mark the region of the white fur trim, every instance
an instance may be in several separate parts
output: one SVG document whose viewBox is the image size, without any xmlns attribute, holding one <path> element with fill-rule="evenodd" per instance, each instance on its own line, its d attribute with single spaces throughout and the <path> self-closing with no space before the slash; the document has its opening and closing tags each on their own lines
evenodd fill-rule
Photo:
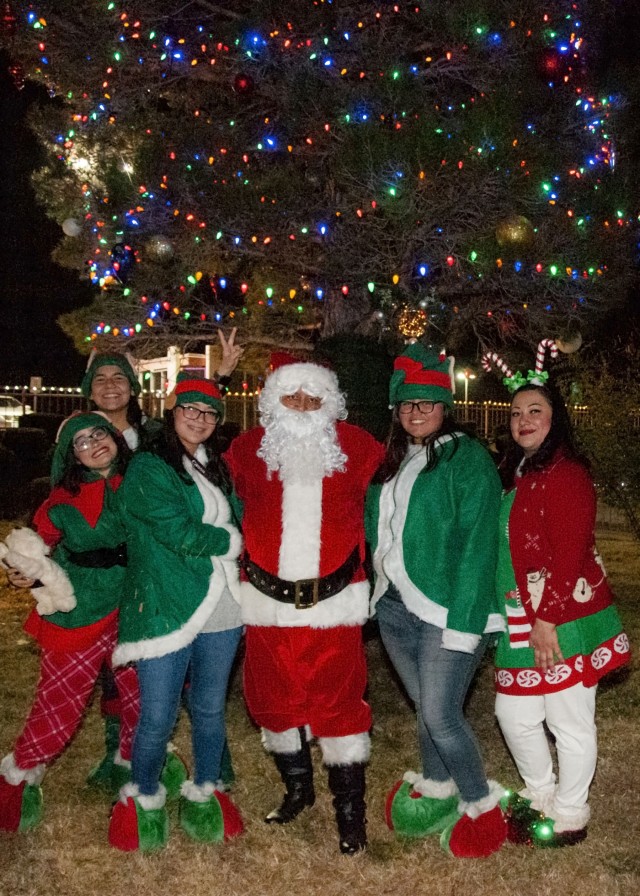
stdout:
<svg viewBox="0 0 640 896">
<path fill-rule="evenodd" d="M 192 616 L 182 627 L 167 635 L 155 638 L 145 639 L 135 642 L 127 642 L 119 645 L 114 651 L 112 659 L 113 665 L 120 666 L 136 660 L 156 658 L 176 651 L 190 644 L 196 638 L 211 615 L 219 599 L 220 593 L 209 593 Z"/>
<path fill-rule="evenodd" d="M 209 802 L 213 794 L 217 789 L 215 784 L 208 781 L 201 785 L 196 785 L 193 780 L 186 780 L 181 787 L 181 796 L 190 802 L 203 803 Z"/>
<path fill-rule="evenodd" d="M 553 810 L 547 816 L 554 821 L 553 828 L 555 834 L 571 831 L 577 831 L 586 827 L 590 819 L 591 814 L 588 804 L 579 810 L 573 813 L 569 814 Z"/>
<path fill-rule="evenodd" d="M 318 603 L 315 607 L 298 611 L 294 605 L 279 602 L 259 591 L 247 581 L 240 584 L 240 600 L 243 623 L 248 625 L 290 627 L 330 628 L 345 625 L 363 625 L 368 619 L 369 585 L 367 581 L 349 584 L 342 592 Z"/>
<path fill-rule="evenodd" d="M 288 729 L 282 732 L 274 732 L 264 728 L 261 731 L 261 737 L 263 746 L 268 752 L 273 753 L 285 754 L 298 752 L 302 747 L 299 729 L 295 728 Z"/>
<path fill-rule="evenodd" d="M 451 779 L 441 782 L 430 779 L 426 779 L 418 773 L 408 771 L 403 775 L 403 780 L 412 784 L 413 790 L 421 794 L 422 796 L 437 799 L 445 799 L 449 797 L 457 795 L 459 792 L 455 782 Z"/>
<path fill-rule="evenodd" d="M 305 483 L 297 482 L 290 483 L 286 481 L 282 483 L 282 532 L 280 546 L 278 576 L 285 580 L 292 580 L 316 578 L 319 574 L 321 537 L 323 480 L 319 477 Z"/>
<path fill-rule="evenodd" d="M 45 764 L 40 764 L 29 769 L 22 769 L 16 765 L 14 754 L 10 753 L 4 757 L 0 763 L 0 773 L 10 785 L 17 786 L 24 781 L 27 785 L 37 786 L 41 783 L 47 768 Z"/>
<path fill-rule="evenodd" d="M 442 634 L 442 639 L 441 646 L 445 649 L 457 652 L 472 654 L 478 646 L 481 639 L 480 635 L 473 634 L 445 628 Z"/>
<path fill-rule="evenodd" d="M 368 732 L 337 737 L 319 737 L 318 741 L 325 765 L 329 766 L 348 765 L 356 763 L 364 763 L 369 760 L 371 747 L 370 738 Z"/>
<path fill-rule="evenodd" d="M 508 791 L 495 781 L 487 781 L 489 788 L 489 794 L 485 797 L 479 800 L 471 802 L 460 800 L 458 805 L 458 809 L 461 815 L 466 813 L 471 819 L 476 819 L 481 815 L 492 810 L 497 805 L 508 795 Z"/>
<path fill-rule="evenodd" d="M 535 810 L 542 813 L 547 816 L 551 815 L 551 811 L 553 806 L 556 789 L 554 775 L 554 782 L 547 790 L 541 791 L 535 791 L 525 788 L 519 792 L 519 796 L 530 801 L 531 807 Z"/>
<path fill-rule="evenodd" d="M 120 789 L 119 796 L 120 801 L 126 804 L 129 797 L 133 797 L 144 810 L 154 810 L 163 808 L 165 806 L 167 793 L 163 784 L 158 784 L 158 789 L 154 795 L 146 795 L 140 794 L 138 785 L 133 782 L 128 782 Z"/>
</svg>

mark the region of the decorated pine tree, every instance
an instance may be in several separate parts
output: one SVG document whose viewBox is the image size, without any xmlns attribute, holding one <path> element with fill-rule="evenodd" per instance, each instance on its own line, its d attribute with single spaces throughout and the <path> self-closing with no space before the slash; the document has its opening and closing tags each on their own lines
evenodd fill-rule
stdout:
<svg viewBox="0 0 640 896">
<path fill-rule="evenodd" d="M 594 40 L 582 17 L 588 4 L 570 0 L 429 0 L 410 2 L 383 0 L 84 0 L 14 0 L 4 6 L 4 31 L 16 77 L 41 80 L 52 97 L 33 114 L 30 123 L 49 152 L 49 163 L 34 175 L 38 197 L 62 229 L 55 259 L 95 283 L 95 301 L 63 322 L 80 340 L 114 341 L 149 354 L 173 342 L 184 347 L 210 337 L 216 326 L 237 325 L 244 342 L 294 344 L 347 333 L 403 338 L 424 336 L 455 349 L 514 341 L 537 342 L 541 334 L 569 339 L 624 296 L 630 274 L 633 216 L 616 163 L 615 98 L 597 93 L 590 65 Z"/>
</svg>

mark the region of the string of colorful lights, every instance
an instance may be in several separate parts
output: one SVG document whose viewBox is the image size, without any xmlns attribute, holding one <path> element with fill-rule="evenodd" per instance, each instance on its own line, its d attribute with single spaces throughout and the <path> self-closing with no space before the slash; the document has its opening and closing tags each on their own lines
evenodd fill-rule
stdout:
<svg viewBox="0 0 640 896">
<path fill-rule="evenodd" d="M 59 211 L 69 253 L 82 254 L 92 282 L 121 303 L 117 318 L 99 320 L 88 339 L 107 334 L 130 337 L 147 327 L 231 318 L 284 308 L 301 321 L 316 320 L 328 295 L 368 297 L 382 326 L 393 319 L 404 335 L 419 335 L 439 312 L 461 313 L 466 296 L 486 291 L 492 318 L 496 293 L 505 295 L 501 316 L 520 315 L 542 296 L 546 311 L 574 315 L 596 295 L 609 268 L 605 251 L 619 233 L 637 224 L 638 216 L 614 205 L 609 185 L 617 158 L 610 125 L 616 97 L 597 97 L 588 91 L 579 3 L 550 1 L 532 20 L 518 17 L 517 3 L 506 21 L 478 22 L 470 14 L 441 34 L 434 25 L 448 22 L 445 4 L 351 3 L 339 14 L 330 2 L 310 2 L 300 21 L 264 22 L 229 10 L 227 18 L 188 3 L 182 15 L 167 16 L 164 3 L 134 13 L 123 4 L 93 2 L 83 21 L 92 25 L 77 58 L 93 45 L 86 84 L 79 71 L 69 78 L 68 37 L 61 22 L 61 2 L 22 5 L 22 52 L 31 74 L 66 102 L 57 132 L 40 128 L 64 168 L 70 199 Z M 533 73 L 535 85 L 503 83 Z M 363 165 L 359 147 L 378 158 Z M 140 84 L 155 112 L 143 109 Z M 475 191 L 478 207 L 462 205 Z"/>
</svg>

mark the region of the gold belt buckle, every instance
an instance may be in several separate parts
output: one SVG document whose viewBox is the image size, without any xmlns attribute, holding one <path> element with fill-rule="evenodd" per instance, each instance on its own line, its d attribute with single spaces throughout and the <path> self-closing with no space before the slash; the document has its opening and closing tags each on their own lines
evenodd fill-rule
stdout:
<svg viewBox="0 0 640 896">
<path fill-rule="evenodd" d="M 294 593 L 295 599 L 295 605 L 296 609 L 307 609 L 316 606 L 318 602 L 319 588 L 319 578 L 314 579 L 298 580 L 294 583 L 295 589 Z M 312 585 L 312 591 L 311 598 L 304 595 L 304 587 Z"/>
</svg>

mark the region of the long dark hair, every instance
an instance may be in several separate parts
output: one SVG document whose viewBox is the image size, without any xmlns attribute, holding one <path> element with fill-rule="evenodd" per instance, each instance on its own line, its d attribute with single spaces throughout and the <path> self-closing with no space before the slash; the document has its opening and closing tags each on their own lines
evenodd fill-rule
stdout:
<svg viewBox="0 0 640 896">
<path fill-rule="evenodd" d="M 530 391 L 538 392 L 550 406 L 552 413 L 550 430 L 537 451 L 523 462 L 521 469 L 522 476 L 529 472 L 543 470 L 551 463 L 558 450 L 562 450 L 564 456 L 576 460 L 588 468 L 588 462 L 576 446 L 573 429 L 565 403 L 557 387 L 549 381 L 543 386 L 528 383 L 521 387 L 512 395 L 512 402 L 519 394 Z M 524 451 L 510 435 L 504 458 L 500 465 L 499 470 L 504 488 L 512 487 L 516 472 L 524 456 Z"/>
<path fill-rule="evenodd" d="M 407 454 L 408 435 L 401 423 L 397 403 L 393 409 L 391 427 L 386 443 L 386 455 L 373 480 L 374 483 L 385 483 L 394 478 Z M 465 435 L 475 439 L 476 435 L 455 420 L 453 410 L 445 405 L 443 422 L 438 431 L 427 436 L 422 442 L 425 449 L 425 466 L 422 472 L 429 472 L 435 468 L 441 459 L 441 453 L 430 449 L 434 442 L 440 437 L 446 435 L 452 437 L 454 454 L 457 450 L 460 435 Z"/>
<path fill-rule="evenodd" d="M 155 454 L 167 463 L 180 477 L 186 484 L 195 485 L 194 480 L 185 469 L 183 463 L 184 456 L 191 461 L 193 456 L 187 451 L 177 435 L 175 428 L 175 409 L 164 411 L 164 426 L 148 445 L 140 449 Z M 224 494 L 228 496 L 232 491 L 231 479 L 228 469 L 221 455 L 221 437 L 218 424 L 212 434 L 202 443 L 206 450 L 208 459 L 204 469 L 206 477 L 210 482 L 221 489 Z"/>
<path fill-rule="evenodd" d="M 73 446 L 71 442 L 65 460 L 65 470 L 57 485 L 76 497 L 79 493 L 82 483 L 86 481 L 87 477 L 91 472 L 75 457 Z M 122 474 L 123 476 L 132 454 L 123 436 L 119 433 L 108 429 L 109 434 L 117 446 L 117 454 L 111 475 Z"/>
</svg>

